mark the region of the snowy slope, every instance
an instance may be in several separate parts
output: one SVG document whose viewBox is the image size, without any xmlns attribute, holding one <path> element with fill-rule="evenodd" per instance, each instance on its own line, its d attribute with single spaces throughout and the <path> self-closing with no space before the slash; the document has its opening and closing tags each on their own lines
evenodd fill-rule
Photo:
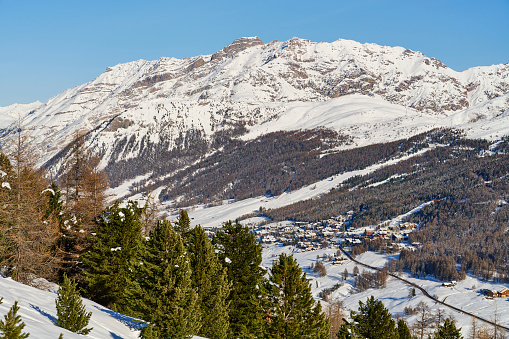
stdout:
<svg viewBox="0 0 509 339">
<path fill-rule="evenodd" d="M 18 283 L 8 278 L 4 278 L 0 277 L 0 297 L 3 297 L 3 303 L 0 307 L 0 315 L 2 319 L 16 300 L 20 309 L 18 313 L 26 325 L 24 331 L 30 333 L 30 338 L 45 339 L 53 339 L 58 338 L 59 334 L 63 333 L 65 339 L 78 338 L 84 338 L 84 335 L 79 335 L 56 326 L 53 322 L 56 316 L 56 309 L 55 304 L 56 292 L 42 291 L 35 288 Z M 98 304 L 86 299 L 82 299 L 88 312 L 92 312 L 92 316 L 88 327 L 93 327 L 93 329 L 85 338 L 95 338 L 99 339 L 112 338 L 138 338 L 139 333 L 138 326 L 133 319 L 121 314 L 112 311 Z"/>
<path fill-rule="evenodd" d="M 258 212 L 259 208 L 270 209 L 274 209 L 286 206 L 304 200 L 318 198 L 352 177 L 366 175 L 385 166 L 389 166 L 414 156 L 419 156 L 430 149 L 424 149 L 414 154 L 395 159 L 392 159 L 386 162 L 373 165 L 363 169 L 344 173 L 337 175 L 290 192 L 286 192 L 278 196 L 272 197 L 261 196 L 238 201 L 230 202 L 226 201 L 221 205 L 209 207 L 203 205 L 190 207 L 187 211 L 191 219 L 191 226 L 200 225 L 204 227 L 220 227 L 225 222 L 229 220 L 240 220 L 245 215 Z M 170 215 L 170 219 L 176 219 L 178 216 L 178 211 L 172 210 L 174 213 Z M 138 194 L 131 198 L 138 199 L 142 202 L 142 197 Z M 163 202 L 161 205 L 162 209 L 166 208 L 169 202 Z"/>
<path fill-rule="evenodd" d="M 0 298 L 3 297 L 3 304 L 0 305 L 0 318 L 7 314 L 14 302 L 18 300 L 18 305 L 20 309 L 18 313 L 25 324 L 24 332 L 30 333 L 29 338 L 40 339 L 56 339 L 62 332 L 65 339 L 93 338 L 98 339 L 134 339 L 139 337 L 140 330 L 140 326 L 134 319 L 119 313 L 110 310 L 98 304 L 87 299 L 82 299 L 87 311 L 93 313 L 88 327 L 93 327 L 93 329 L 87 336 L 79 335 L 54 325 L 56 314 L 55 300 L 57 295 L 55 291 L 58 290 L 58 286 L 50 284 L 54 291 L 44 291 L 16 282 L 9 278 L 4 278 L 0 276 Z M 205 339 L 195 335 L 192 339 Z"/>
<path fill-rule="evenodd" d="M 42 105 L 42 103 L 38 101 L 30 104 L 15 104 L 5 107 L 0 107 L 0 130 L 6 128 L 18 120 L 18 118 L 25 117 L 31 112 L 36 112 L 34 111 Z"/>
</svg>

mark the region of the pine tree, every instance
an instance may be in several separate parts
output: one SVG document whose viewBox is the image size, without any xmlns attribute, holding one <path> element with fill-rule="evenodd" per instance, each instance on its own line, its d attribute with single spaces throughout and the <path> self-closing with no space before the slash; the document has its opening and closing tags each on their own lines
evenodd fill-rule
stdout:
<svg viewBox="0 0 509 339">
<path fill-rule="evenodd" d="M 186 234 L 191 230 L 190 223 L 190 219 L 187 212 L 184 210 L 180 210 L 178 219 L 174 226 L 175 231 L 183 238 L 185 238 Z"/>
<path fill-rule="evenodd" d="M 118 202 L 105 211 L 94 235 L 90 237 L 92 244 L 91 250 L 82 256 L 84 270 L 83 274 L 87 285 L 87 293 L 93 300 L 117 311 L 121 311 L 126 301 L 125 290 L 131 284 L 134 277 L 133 273 L 140 264 L 144 241 L 141 235 L 140 210 L 135 202 L 129 201 L 126 207 L 120 207 Z"/>
<path fill-rule="evenodd" d="M 187 248 L 190 260 L 192 275 L 191 273 L 192 286 L 198 292 L 198 303 L 202 316 L 202 326 L 200 330 L 197 334 L 211 339 L 222 339 L 227 338 L 229 331 L 229 324 L 228 309 L 229 303 L 227 300 L 230 290 L 230 285 L 228 281 L 226 269 L 222 267 L 214 251 L 214 248 L 207 236 L 204 230 L 201 226 L 197 226 L 187 233 Z"/>
<path fill-rule="evenodd" d="M 399 339 L 412 339 L 410 331 L 407 324 L 405 320 L 401 319 L 399 319 L 397 325 L 397 330 L 399 337 Z"/>
<path fill-rule="evenodd" d="M 22 333 L 23 328 L 25 327 L 25 323 L 21 319 L 21 318 L 17 313 L 20 308 L 17 304 L 16 300 L 14 304 L 10 309 L 7 315 L 4 315 L 4 320 L 0 320 L 0 339 L 25 339 L 29 337 L 30 333 Z"/>
<path fill-rule="evenodd" d="M 191 270 L 188 256 L 180 236 L 175 231 L 169 221 L 164 220 L 159 222 L 155 229 L 151 231 L 150 238 L 147 243 L 142 265 L 137 268 L 139 279 L 133 287 L 129 289 L 129 309 L 133 314 L 148 322 L 142 332 L 142 337 L 146 339 L 153 338 L 188 338 L 199 332 L 201 325 L 201 319 L 198 304 L 198 295 L 192 287 L 191 276 Z"/>
<path fill-rule="evenodd" d="M 355 327 L 350 323 L 345 320 L 341 326 L 337 334 L 336 333 L 337 339 L 363 339 L 361 336 L 357 334 Z"/>
<path fill-rule="evenodd" d="M 232 285 L 230 294 L 228 300 L 230 303 L 230 311 L 229 315 L 230 319 L 231 337 L 236 338 L 250 338 L 261 337 L 263 334 L 264 313 L 261 305 L 261 294 L 260 287 L 264 279 L 264 269 L 260 267 L 262 259 L 262 247 L 257 242 L 254 234 L 250 233 L 248 228 L 237 222 L 234 224 L 230 221 L 223 225 L 222 231 L 216 233 L 213 238 L 213 242 L 218 250 L 218 256 L 224 266 L 227 268 L 228 278 Z"/>
<path fill-rule="evenodd" d="M 460 329 L 456 328 L 455 322 L 454 321 L 450 319 L 446 319 L 443 325 L 439 327 L 437 332 L 435 332 L 433 338 L 436 339 L 464 339 L 461 335 L 461 327 Z"/>
<path fill-rule="evenodd" d="M 44 219 L 48 219 L 52 216 L 58 219 L 62 218 L 61 217 L 61 212 L 63 212 L 63 201 L 61 200 L 62 194 L 58 186 L 55 182 L 52 182 L 50 187 L 44 191 L 47 196 L 47 206 L 46 211 L 44 215 Z"/>
<path fill-rule="evenodd" d="M 71 281 L 66 275 L 63 276 L 64 280 L 57 293 L 56 305 L 57 315 L 56 325 L 78 334 L 87 335 L 93 328 L 85 328 L 88 324 L 92 314 L 91 312 L 87 313 L 76 287 L 76 283 Z"/>
<path fill-rule="evenodd" d="M 395 323 L 390 314 L 381 301 L 376 299 L 372 296 L 366 300 L 366 304 L 359 300 L 359 307 L 358 311 L 351 311 L 350 318 L 352 319 L 355 330 L 362 338 L 373 339 L 388 339 L 393 338 L 396 334 Z"/>
<path fill-rule="evenodd" d="M 269 280 L 266 285 L 268 292 L 268 307 L 267 311 L 268 317 L 266 336 L 270 338 L 314 338 L 325 339 L 329 338 L 330 332 L 330 325 L 321 309 L 320 303 L 315 301 L 311 293 L 311 288 L 306 278 L 306 274 L 301 270 L 293 256 L 288 256 L 284 253 L 279 256 L 278 262 L 273 264 L 269 274 Z"/>
</svg>

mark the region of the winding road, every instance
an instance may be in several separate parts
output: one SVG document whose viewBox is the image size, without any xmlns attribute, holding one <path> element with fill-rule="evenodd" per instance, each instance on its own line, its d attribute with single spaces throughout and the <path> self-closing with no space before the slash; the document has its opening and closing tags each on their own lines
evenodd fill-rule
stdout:
<svg viewBox="0 0 509 339">
<path fill-rule="evenodd" d="M 414 283 L 411 282 L 392 273 L 387 273 L 391 276 L 419 290 L 423 293 L 423 295 L 427 297 L 437 303 L 445 306 L 451 309 L 464 314 L 491 325 L 503 329 L 507 332 L 509 331 L 509 327 L 504 326 L 496 323 L 492 321 L 485 319 L 456 307 L 449 304 L 444 301 L 440 301 L 440 300 L 432 296 L 423 288 Z M 367 268 L 380 271 L 380 268 L 374 267 L 361 262 L 355 259 L 339 245 L 340 250 L 351 260 L 356 263 Z"/>
</svg>

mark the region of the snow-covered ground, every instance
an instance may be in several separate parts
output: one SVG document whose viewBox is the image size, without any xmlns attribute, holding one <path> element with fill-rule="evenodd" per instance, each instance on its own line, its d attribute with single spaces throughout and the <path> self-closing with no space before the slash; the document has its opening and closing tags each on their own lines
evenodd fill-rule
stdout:
<svg viewBox="0 0 509 339">
<path fill-rule="evenodd" d="M 3 302 L 0 306 L 0 320 L 7 313 L 16 300 L 20 309 L 18 313 L 26 326 L 23 331 L 30 334 L 29 338 L 40 339 L 57 339 L 62 332 L 65 339 L 79 338 L 104 339 L 134 339 L 139 337 L 140 329 L 140 325 L 132 318 L 122 314 L 115 312 L 87 299 L 83 299 L 87 312 L 93 312 L 88 326 L 94 329 L 86 336 L 80 335 L 58 327 L 54 324 L 56 315 L 56 311 L 55 300 L 57 296 L 58 285 L 48 284 L 51 291 L 44 291 L 16 282 L 9 278 L 4 278 L 0 276 L 0 298 L 3 297 Z M 205 339 L 195 335 L 192 339 Z"/>
<path fill-rule="evenodd" d="M 467 337 L 471 324 L 471 317 L 455 311 L 445 306 L 437 304 L 417 290 L 415 297 L 409 299 L 410 286 L 399 280 L 389 277 L 387 283 L 387 287 L 383 289 L 369 289 L 358 294 L 353 287 L 354 281 L 352 273 L 356 264 L 350 260 L 346 260 L 340 265 L 334 265 L 330 262 L 325 261 L 327 272 L 326 277 L 319 277 L 310 269 L 311 264 L 316 262 L 318 255 L 322 261 L 323 254 L 335 254 L 337 249 L 331 248 L 299 253 L 296 248 L 291 246 L 270 245 L 263 248 L 263 267 L 270 267 L 273 260 L 281 253 L 293 254 L 299 264 L 311 279 L 312 294 L 318 299 L 318 293 L 326 288 L 330 288 L 339 283 L 345 283 L 338 289 L 331 294 L 331 300 L 335 299 L 342 300 L 346 309 L 357 310 L 359 305 L 359 301 L 364 301 L 371 295 L 381 300 L 394 316 L 404 316 L 404 307 L 416 307 L 419 302 L 424 301 L 434 313 L 438 308 L 442 308 L 447 316 L 452 316 L 461 328 L 463 335 Z M 509 326 L 509 298 L 486 299 L 479 291 L 482 289 L 500 290 L 508 285 L 482 281 L 470 276 L 453 287 L 443 287 L 441 282 L 431 277 L 420 279 L 412 277 L 404 272 L 402 277 L 422 287 L 431 295 L 437 295 L 441 300 L 485 319 L 493 321 L 496 313 L 502 326 Z M 372 266 L 382 268 L 386 262 L 398 255 L 383 255 L 372 252 L 367 252 L 360 255 L 355 259 Z M 347 280 L 343 282 L 342 275 L 346 267 L 350 275 Z M 405 319 L 411 324 L 416 320 L 416 316 L 411 316 Z M 360 273 L 365 268 L 359 266 Z M 477 321 L 477 327 L 483 324 Z"/>
<path fill-rule="evenodd" d="M 56 339 L 62 332 L 65 339 L 77 338 L 84 338 L 85 336 L 68 331 L 55 325 L 56 310 L 55 301 L 57 295 L 55 291 L 43 291 L 14 281 L 9 278 L 0 277 L 0 297 L 3 297 L 3 304 L 0 305 L 0 318 L 7 314 L 14 302 L 18 300 L 18 306 L 20 306 L 18 313 L 25 324 L 24 332 L 30 333 L 30 338 L 45 339 Z M 88 312 L 92 312 L 92 316 L 88 327 L 93 327 L 93 329 L 85 338 L 92 338 L 103 339 L 107 338 L 120 339 L 138 338 L 140 326 L 131 318 L 119 313 L 114 312 L 96 303 L 86 299 L 82 299 Z"/>
</svg>

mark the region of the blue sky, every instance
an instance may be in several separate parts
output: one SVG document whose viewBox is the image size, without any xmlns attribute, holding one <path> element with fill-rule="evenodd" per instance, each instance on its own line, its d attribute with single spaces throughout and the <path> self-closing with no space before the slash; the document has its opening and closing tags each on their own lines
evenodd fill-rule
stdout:
<svg viewBox="0 0 509 339">
<path fill-rule="evenodd" d="M 460 1 L 450 0 L 415 1 L 411 0 L 291 1 L 281 0 L 233 1 L 217 0 L 211 1 L 107 0 L 67 1 L 39 0 L 0 0 L 0 107 L 16 103 L 29 103 L 37 100 L 44 101 L 66 89 L 88 82 L 104 71 L 108 66 L 139 59 L 153 60 L 163 56 L 182 58 L 211 53 L 221 49 L 237 38 L 245 36 L 259 36 L 264 42 L 289 39 L 295 37 L 328 42 L 341 38 L 392 46 L 401 46 L 422 52 L 430 57 L 435 57 L 451 68 L 461 71 L 470 67 L 504 63 L 509 63 L 509 0 Z"/>
</svg>

